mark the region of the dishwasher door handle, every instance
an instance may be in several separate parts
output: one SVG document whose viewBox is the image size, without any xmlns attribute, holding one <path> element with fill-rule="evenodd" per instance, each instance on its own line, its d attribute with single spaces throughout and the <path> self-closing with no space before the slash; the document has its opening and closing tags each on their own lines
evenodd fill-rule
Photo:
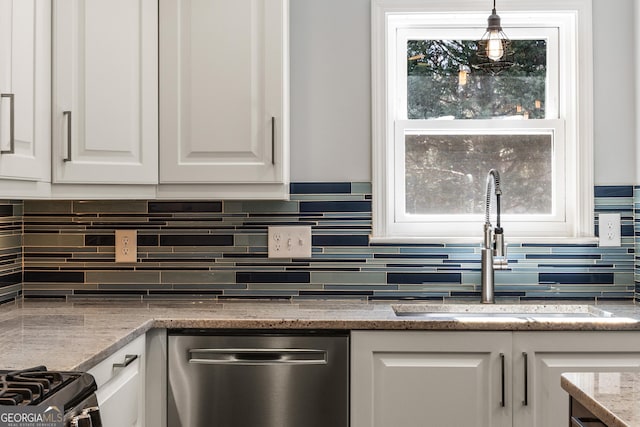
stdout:
<svg viewBox="0 0 640 427">
<path fill-rule="evenodd" d="M 188 351 L 189 355 L 189 363 L 194 364 L 246 365 L 327 365 L 327 351 L 314 349 L 281 349 L 259 348 L 222 348 L 216 349 L 204 348 L 202 349 L 191 349 Z"/>
</svg>

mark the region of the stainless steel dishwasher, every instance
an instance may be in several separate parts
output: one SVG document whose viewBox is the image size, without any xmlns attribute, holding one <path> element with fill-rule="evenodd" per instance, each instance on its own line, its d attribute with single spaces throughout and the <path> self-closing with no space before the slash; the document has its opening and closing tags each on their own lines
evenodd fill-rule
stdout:
<svg viewBox="0 0 640 427">
<path fill-rule="evenodd" d="M 168 427 L 346 427 L 349 423 L 349 333 L 342 331 L 279 331 L 275 332 L 200 330 L 169 330 L 168 339 L 168 398 L 167 415 Z"/>
</svg>

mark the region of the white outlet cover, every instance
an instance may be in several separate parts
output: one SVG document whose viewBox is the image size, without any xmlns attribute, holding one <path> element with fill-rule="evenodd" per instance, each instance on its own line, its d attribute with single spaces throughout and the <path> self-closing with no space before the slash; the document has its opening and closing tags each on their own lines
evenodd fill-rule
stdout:
<svg viewBox="0 0 640 427">
<path fill-rule="evenodd" d="M 616 213 L 611 214 L 599 214 L 598 218 L 599 230 L 599 246 L 604 247 L 621 247 L 621 223 L 620 214 Z"/>
<path fill-rule="evenodd" d="M 312 237 L 311 226 L 268 226 L 268 258 L 310 258 L 312 251 Z"/>
</svg>

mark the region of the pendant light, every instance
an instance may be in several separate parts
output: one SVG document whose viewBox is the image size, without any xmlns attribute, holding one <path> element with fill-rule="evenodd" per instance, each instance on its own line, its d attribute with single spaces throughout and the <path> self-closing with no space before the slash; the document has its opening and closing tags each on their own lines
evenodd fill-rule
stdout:
<svg viewBox="0 0 640 427">
<path fill-rule="evenodd" d="M 488 23 L 486 31 L 482 37 L 480 43 L 483 49 L 478 53 L 492 61 L 498 61 L 505 55 L 510 43 L 509 39 L 503 31 L 501 25 L 501 20 L 496 11 L 496 1 L 494 0 L 492 12 L 488 19 Z"/>
<path fill-rule="evenodd" d="M 491 14 L 487 20 L 488 23 L 486 31 L 478 43 L 477 55 L 480 60 L 476 67 L 487 71 L 492 74 L 497 74 L 513 65 L 511 46 L 511 42 L 502 29 L 500 16 L 496 13 L 496 0 L 493 0 L 493 8 Z"/>
</svg>

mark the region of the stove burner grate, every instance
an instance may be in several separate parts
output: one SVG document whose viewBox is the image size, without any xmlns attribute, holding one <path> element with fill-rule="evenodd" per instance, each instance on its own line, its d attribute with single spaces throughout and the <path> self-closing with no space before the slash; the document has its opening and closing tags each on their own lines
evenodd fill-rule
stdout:
<svg viewBox="0 0 640 427">
<path fill-rule="evenodd" d="M 0 405 L 37 405 L 56 391 L 79 376 L 81 374 L 69 373 L 63 374 L 59 372 L 49 371 L 43 366 L 36 367 L 23 370 L 0 373 Z"/>
</svg>

